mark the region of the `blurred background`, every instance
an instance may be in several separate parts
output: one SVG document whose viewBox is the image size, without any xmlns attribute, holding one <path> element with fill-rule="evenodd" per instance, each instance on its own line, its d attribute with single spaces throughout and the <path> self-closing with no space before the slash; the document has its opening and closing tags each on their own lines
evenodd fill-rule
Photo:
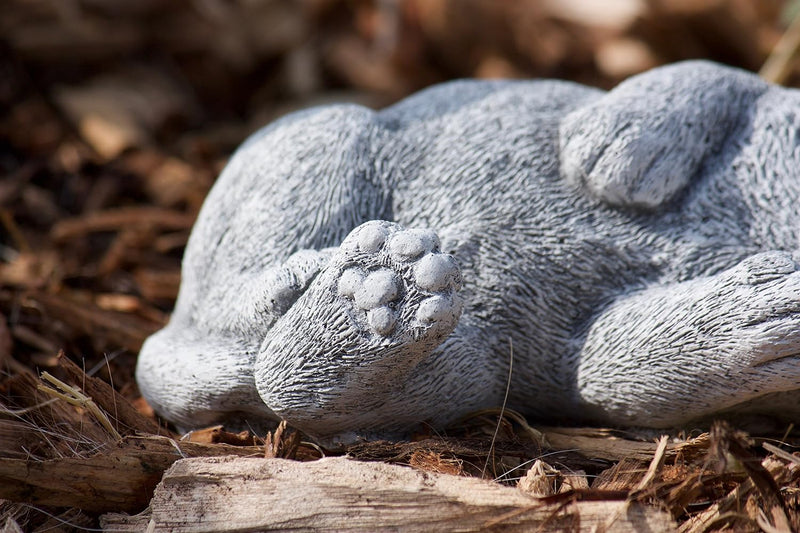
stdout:
<svg viewBox="0 0 800 533">
<path fill-rule="evenodd" d="M 52 367 L 59 348 L 133 399 L 139 398 L 132 379 L 135 356 L 144 338 L 165 323 L 178 290 L 180 257 L 198 208 L 231 151 L 252 131 L 290 110 L 331 101 L 351 101 L 374 107 L 385 106 L 422 87 L 456 77 L 563 78 L 608 89 L 629 76 L 658 65 L 690 58 L 706 58 L 757 72 L 780 42 L 800 4 L 795 0 L 177 0 L 4 0 L 0 15 L 0 359 L 0 370 L 11 374 Z M 788 85 L 800 85 L 800 71 L 790 60 L 772 78 Z"/>
</svg>

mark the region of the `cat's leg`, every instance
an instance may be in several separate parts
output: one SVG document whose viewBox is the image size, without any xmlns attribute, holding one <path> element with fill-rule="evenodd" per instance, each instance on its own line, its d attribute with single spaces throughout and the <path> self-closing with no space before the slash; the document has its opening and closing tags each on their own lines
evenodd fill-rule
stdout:
<svg viewBox="0 0 800 533">
<path fill-rule="evenodd" d="M 187 429 L 241 416 L 247 422 L 274 416 L 258 396 L 253 375 L 254 358 L 268 329 L 295 302 L 330 258 L 332 246 L 337 246 L 352 228 L 363 222 L 382 217 L 388 201 L 383 176 L 375 171 L 373 142 L 383 134 L 374 122 L 374 113 L 364 107 L 338 105 L 303 112 L 284 118 L 254 135 L 234 155 L 209 194 L 194 227 L 183 260 L 181 289 L 170 323 L 147 340 L 139 354 L 136 377 L 143 394 L 159 414 Z"/>
<path fill-rule="evenodd" d="M 224 323 L 220 318 L 226 316 L 225 310 L 208 307 L 205 311 L 209 317 L 220 317 L 213 330 L 204 329 L 177 313 L 166 327 L 148 338 L 141 349 L 136 371 L 139 388 L 152 407 L 183 430 L 206 426 L 225 421 L 229 428 L 260 429 L 265 419 L 276 420 L 276 416 L 264 405 L 256 390 L 253 375 L 253 363 L 265 331 L 288 310 L 328 261 L 335 248 L 320 250 L 300 250 L 279 265 L 267 268 L 254 282 L 246 294 L 241 295 L 240 310 L 234 323 Z"/>
<path fill-rule="evenodd" d="M 264 403 L 274 412 L 294 425 L 315 435 L 330 435 L 346 431 L 390 426 L 396 421 L 386 420 L 385 403 L 398 403 L 390 396 L 403 389 L 403 382 L 454 330 L 460 317 L 462 305 L 457 293 L 461 283 L 460 270 L 452 257 L 440 252 L 437 235 L 429 230 L 407 229 L 391 222 L 373 221 L 360 226 L 350 233 L 328 263 L 299 298 L 268 332 L 255 362 L 256 385 Z M 410 421 L 415 413 L 404 413 Z M 447 380 L 447 375 L 433 378 Z"/>
<path fill-rule="evenodd" d="M 649 210 L 655 209 L 676 197 L 693 179 L 709 154 L 719 153 L 728 138 L 746 128 L 752 104 L 769 86 L 753 74 L 702 61 L 691 61 L 655 69 L 629 79 L 603 96 L 568 114 L 561 121 L 559 134 L 561 175 L 568 181 L 586 189 L 588 193 L 612 205 Z"/>
<path fill-rule="evenodd" d="M 619 299 L 597 318 L 590 328 L 580 354 L 576 386 L 587 410 L 587 418 L 600 419 L 613 424 L 669 427 L 704 418 L 767 394 L 800 390 L 800 253 L 766 252 L 749 257 L 736 266 L 716 275 L 667 286 L 654 287 Z"/>
</svg>

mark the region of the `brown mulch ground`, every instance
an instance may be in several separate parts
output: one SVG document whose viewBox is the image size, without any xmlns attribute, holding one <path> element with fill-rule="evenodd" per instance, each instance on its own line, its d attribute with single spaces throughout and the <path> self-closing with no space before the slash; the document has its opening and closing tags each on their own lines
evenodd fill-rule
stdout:
<svg viewBox="0 0 800 533">
<path fill-rule="evenodd" d="M 150 440 L 137 434 L 176 436 L 159 423 L 139 395 L 133 376 L 137 352 L 145 338 L 166 322 L 180 282 L 181 253 L 202 200 L 231 152 L 251 131 L 293 108 L 342 99 L 372 106 L 386 105 L 415 90 L 453 77 L 561 77 L 608 88 L 630 75 L 666 62 L 700 56 L 758 71 L 784 31 L 794 3 L 772 0 L 643 2 L 408 0 L 400 2 L 363 0 L 126 2 L 122 0 L 7 0 L 0 13 L 0 485 L 15 502 L 0 503 L 0 525 L 15 523 L 25 530 L 97 526 L 97 514 L 112 510 L 137 512 L 171 460 Z M 637 489 L 657 449 L 648 436 L 589 430 L 545 431 L 555 452 L 542 458 L 558 470 L 551 491 L 635 490 L 637 499 L 660 502 L 687 530 L 757 528 L 758 509 L 780 530 L 776 508 L 796 530 L 800 529 L 798 460 L 787 427 L 786 438 L 750 440 L 732 428 L 720 426 L 669 455 L 644 489 Z M 490 447 L 496 414 L 461 425 L 448 438 L 422 435 L 414 443 L 369 443 L 348 451 L 363 460 L 390 461 L 439 472 L 480 475 L 487 470 L 503 482 L 516 482 L 528 466 L 513 469 L 543 453 L 541 443 L 521 423 L 506 419 L 498 441 Z M 64 481 L 44 471 L 51 481 L 45 492 L 2 466 L 23 460 L 27 465 L 113 453 L 152 454 L 156 465 L 151 473 L 130 472 L 129 491 L 120 496 L 93 494 L 94 504 L 52 486 L 67 480 L 72 464 L 63 463 Z M 320 454 L 288 428 L 279 436 L 231 435 L 219 427 L 193 435 L 188 456 L 229 453 L 232 447 L 258 447 L 261 454 L 311 460 Z M 39 377 L 42 372 L 77 387 L 96 405 Z M 800 69 L 789 69 L 783 83 L 800 87 Z M 41 387 L 72 396 L 72 404 Z"/>
</svg>

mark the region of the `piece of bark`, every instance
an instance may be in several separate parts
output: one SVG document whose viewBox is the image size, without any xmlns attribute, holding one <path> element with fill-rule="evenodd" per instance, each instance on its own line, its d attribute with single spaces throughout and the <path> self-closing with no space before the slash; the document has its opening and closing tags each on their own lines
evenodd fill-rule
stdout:
<svg viewBox="0 0 800 533">
<path fill-rule="evenodd" d="M 107 383 L 100 379 L 87 376 L 81 368 L 60 352 L 58 356 L 58 367 L 65 372 L 68 377 L 67 381 L 80 387 L 87 396 L 91 397 L 94 402 L 105 411 L 108 416 L 117 423 L 117 430 L 122 433 L 131 432 L 137 432 L 155 434 L 168 434 L 169 432 L 160 427 L 156 421 L 139 413 L 128 400 L 118 393 Z"/>
<path fill-rule="evenodd" d="M 149 301 L 164 300 L 174 300 L 177 296 L 180 284 L 181 275 L 179 270 L 170 271 L 157 269 L 146 267 L 140 267 L 135 270 L 133 274 L 139 290 L 145 299 Z"/>
<path fill-rule="evenodd" d="M 637 18 L 630 31 L 631 37 L 643 40 L 661 61 L 668 62 L 691 58 L 704 58 L 737 65 L 742 68 L 756 70 L 765 59 L 759 46 L 758 25 L 751 23 L 757 16 L 755 3 L 737 2 L 726 0 L 650 0 L 648 4 L 649 15 Z"/>
<path fill-rule="evenodd" d="M 443 437 L 416 440 L 411 442 L 402 441 L 396 442 L 381 440 L 360 442 L 346 447 L 344 451 L 349 455 L 363 461 L 380 461 L 392 463 L 407 463 L 413 454 L 419 451 L 453 457 L 485 458 L 491 452 L 492 444 L 490 439 Z M 496 456 L 509 456 L 526 459 L 542 453 L 542 448 L 529 442 L 512 442 L 504 440 L 498 440 L 493 447 Z"/>
<path fill-rule="evenodd" d="M 585 491 L 590 488 L 586 472 L 580 470 L 569 473 L 562 473 L 563 481 L 559 489 L 559 493 L 562 493 L 570 491 Z"/>
<path fill-rule="evenodd" d="M 456 469 L 465 474 L 475 476 L 503 477 L 510 471 L 514 471 L 521 461 L 526 461 L 541 454 L 543 449 L 532 442 L 497 440 L 493 446 L 490 438 L 481 439 L 471 438 L 438 437 L 409 442 L 369 441 L 360 442 L 343 449 L 349 456 L 366 461 L 379 461 L 391 463 L 410 464 L 426 469 L 426 465 L 431 466 L 434 472 L 438 469 L 430 461 L 434 456 L 438 457 L 437 462 L 450 464 L 439 464 L 446 472 L 455 473 L 447 469 Z M 577 466 L 582 467 L 586 461 L 574 453 L 568 457 L 558 453 L 558 458 L 563 462 L 569 462 L 573 466 L 572 459 L 578 459 Z M 487 455 L 492 458 L 487 465 Z"/>
<path fill-rule="evenodd" d="M 27 298 L 34 302 L 49 317 L 60 321 L 77 331 L 82 332 L 92 337 L 93 341 L 100 345 L 105 343 L 125 348 L 133 352 L 138 352 L 145 339 L 164 325 L 131 314 L 105 310 L 66 289 L 56 293 L 40 291 L 28 293 Z"/>
<path fill-rule="evenodd" d="M 46 287 L 58 276 L 59 257 L 52 249 L 35 253 L 20 253 L 10 261 L 0 263 L 0 284 L 9 287 L 15 287 L 39 289 Z"/>
<path fill-rule="evenodd" d="M 623 459 L 635 459 L 646 463 L 650 462 L 657 448 L 657 442 L 638 441 L 614 436 L 613 431 L 599 428 L 541 428 L 552 448 L 557 450 L 576 449 L 582 455 L 586 457 L 603 459 L 611 461 L 619 461 Z M 706 453 L 709 445 L 709 437 L 707 433 L 680 443 L 669 443 L 664 454 L 668 458 L 681 454 L 685 459 L 690 460 L 701 457 Z"/>
<path fill-rule="evenodd" d="M 13 458 L 23 458 L 32 463 L 55 457 L 71 457 L 88 455 L 114 442 L 108 431 L 100 425 L 95 417 L 85 409 L 66 402 L 38 389 L 43 382 L 31 372 L 26 372 L 15 375 L 0 382 L 0 423 L 6 428 L 0 427 L 4 437 L 0 440 L 0 457 Z"/>
<path fill-rule="evenodd" d="M 601 27 L 609 30 L 624 31 L 637 19 L 645 15 L 647 9 L 646 2 L 641 2 L 598 0 L 547 0 L 543 3 L 551 16 L 582 27 Z"/>
<path fill-rule="evenodd" d="M 83 139 L 105 160 L 113 159 L 126 149 L 147 144 L 153 133 L 157 133 L 169 122 L 178 123 L 192 114 L 193 100 L 164 70 L 155 67 L 122 62 L 118 67 L 76 86 L 59 86 L 54 89 L 54 99 L 73 123 Z"/>
<path fill-rule="evenodd" d="M 35 449 L 39 436 L 32 432 L 30 425 L 22 421 L 0 418 L 0 457 L 22 459 L 29 459 L 31 454 L 28 450 Z"/>
<path fill-rule="evenodd" d="M 218 425 L 189 432 L 182 439 L 189 442 L 212 444 L 223 443 L 238 446 L 259 446 L 265 444 L 262 439 L 246 430 L 238 433 L 233 433 L 225 430 L 222 425 Z"/>
<path fill-rule="evenodd" d="M 0 458 L 0 499 L 39 505 L 62 507 L 74 507 L 93 512 L 106 512 L 115 511 L 138 512 L 146 507 L 155 487 L 166 469 L 177 460 L 189 457 L 205 457 L 217 455 L 263 456 L 263 447 L 249 447 L 220 444 L 202 444 L 175 440 L 165 437 L 127 437 L 115 445 L 110 446 L 104 451 L 89 457 L 72 457 L 42 461 L 10 458 Z"/>
<path fill-rule="evenodd" d="M 628 491 L 634 489 L 644 477 L 648 469 L 648 462 L 632 458 L 624 458 L 613 467 L 602 472 L 595 480 L 592 484 L 592 488 L 599 490 L 620 491 Z"/>
<path fill-rule="evenodd" d="M 611 39 L 599 46 L 595 52 L 595 61 L 601 73 L 613 79 L 623 79 L 658 66 L 658 59 L 651 49 L 643 41 L 624 37 Z"/>
<path fill-rule="evenodd" d="M 130 206 L 111 209 L 106 211 L 91 213 L 80 217 L 60 220 L 51 230 L 51 236 L 55 241 L 60 242 L 92 232 L 117 231 L 136 226 L 144 226 L 175 230 L 191 228 L 197 215 L 164 208 L 145 206 Z"/>
<path fill-rule="evenodd" d="M 156 233 L 152 227 L 146 226 L 139 226 L 119 231 L 116 235 L 97 266 L 97 276 L 108 276 L 119 270 L 124 269 L 127 265 L 145 262 L 142 251 L 151 247 L 156 237 Z"/>
<path fill-rule="evenodd" d="M 608 526 L 604 531 L 673 531 L 675 526 L 670 517 L 657 508 L 634 504 L 612 524 L 605 524 L 607 520 L 624 501 L 582 501 L 545 505 L 515 489 L 479 479 L 422 472 L 406 467 L 376 463 L 364 463 L 345 458 L 328 458 L 306 463 L 278 459 L 218 458 L 178 460 L 165 474 L 150 504 L 150 521 L 145 521 L 146 515 L 130 517 L 118 514 L 108 514 L 101 517 L 102 527 L 119 531 L 140 530 L 146 523 L 148 531 L 192 532 L 209 531 L 326 530 L 331 528 L 339 531 L 360 530 L 427 531 L 445 530 L 562 531 L 592 531 L 599 526 Z"/>
</svg>

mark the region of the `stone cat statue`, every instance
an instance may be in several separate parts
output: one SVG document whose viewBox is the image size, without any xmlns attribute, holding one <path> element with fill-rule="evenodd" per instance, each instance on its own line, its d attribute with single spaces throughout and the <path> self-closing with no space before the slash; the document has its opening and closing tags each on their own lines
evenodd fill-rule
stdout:
<svg viewBox="0 0 800 533">
<path fill-rule="evenodd" d="M 378 113 L 356 105 L 332 105 L 294 113 L 255 133 L 234 155 L 206 199 L 186 249 L 180 293 L 170 323 L 147 340 L 140 353 L 136 376 L 143 395 L 159 414 L 185 429 L 221 422 L 256 427 L 281 418 L 322 441 L 343 443 L 359 437 L 397 436 L 424 422 L 438 428 L 472 411 L 502 404 L 512 361 L 508 406 L 536 420 L 669 428 L 724 413 L 768 414 L 800 421 L 800 91 L 769 85 L 752 74 L 706 62 L 686 62 L 641 73 L 608 92 L 560 81 L 455 81 L 426 89 Z"/>
</svg>

